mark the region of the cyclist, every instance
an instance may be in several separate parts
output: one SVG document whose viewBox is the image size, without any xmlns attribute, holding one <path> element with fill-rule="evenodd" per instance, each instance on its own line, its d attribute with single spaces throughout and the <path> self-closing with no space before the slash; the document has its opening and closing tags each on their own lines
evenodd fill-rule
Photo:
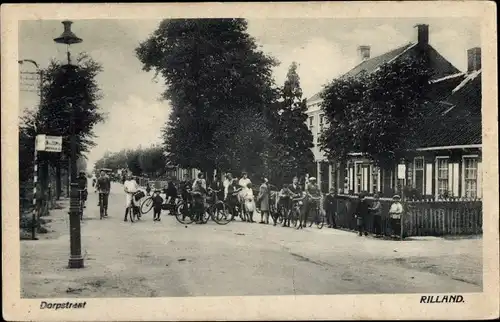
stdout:
<svg viewBox="0 0 500 322">
<path fill-rule="evenodd" d="M 132 213 L 130 213 L 130 217 L 132 223 L 133 221 L 133 215 L 134 217 L 133 209 L 135 205 L 133 201 L 133 196 L 138 190 L 138 185 L 137 183 L 131 175 L 127 175 L 124 184 L 124 190 L 126 194 L 126 207 L 124 221 L 127 221 L 127 215 L 129 215 L 130 209 L 132 209 Z"/>
<path fill-rule="evenodd" d="M 293 194 L 291 190 L 290 191 L 289 186 L 288 184 L 284 184 L 282 189 L 280 191 L 278 197 L 278 205 L 279 209 L 278 211 L 282 212 L 283 216 L 283 222 L 282 226 L 285 227 L 290 227 L 290 219 L 289 212 L 291 211 L 292 207 L 292 200 L 291 198 Z M 274 222 L 274 227 L 276 224 L 276 222 Z"/>
<path fill-rule="evenodd" d="M 232 182 L 228 185 L 226 198 L 225 200 L 228 206 L 230 214 L 231 214 L 232 220 L 238 215 L 237 210 L 238 204 L 239 206 L 238 195 L 241 188 L 239 187 L 237 178 L 233 179 L 231 178 Z"/>
<path fill-rule="evenodd" d="M 100 173 L 100 177 L 97 179 L 95 187 L 99 194 L 99 207 L 103 207 L 104 217 L 108 217 L 108 201 L 110 190 L 110 178 L 107 176 L 105 171 L 101 171 Z"/>
<path fill-rule="evenodd" d="M 305 210 L 301 219 L 299 225 L 298 229 L 305 227 L 310 212 L 319 209 L 319 205 L 321 194 L 319 188 L 316 183 L 316 177 L 310 177 L 307 184 L 305 192 L 306 196 Z M 317 212 L 315 215 L 316 216 L 320 215 Z M 317 218 L 313 218 L 313 220 L 317 220 Z"/>
<path fill-rule="evenodd" d="M 177 198 L 177 189 L 174 184 L 174 183 L 171 179 L 168 183 L 166 188 L 164 188 L 164 193 L 166 196 L 167 200 L 166 202 L 169 206 L 169 215 L 174 215 L 174 213 L 173 209 L 175 209 L 175 202 Z"/>
<path fill-rule="evenodd" d="M 182 198 L 184 203 L 187 203 L 191 198 L 190 191 L 192 190 L 192 186 L 191 182 L 189 178 L 189 175 L 185 174 L 184 176 L 184 180 L 180 183 L 181 199 Z"/>
<path fill-rule="evenodd" d="M 86 208 L 85 203 L 87 199 L 87 191 L 88 181 L 86 176 L 85 171 L 80 171 L 79 175 L 77 178 L 78 189 L 80 190 L 82 203 L 83 204 L 83 208 Z"/>
<path fill-rule="evenodd" d="M 200 180 L 196 180 L 194 184 L 192 192 L 193 198 L 194 203 L 193 206 L 195 213 L 196 222 L 201 225 L 203 222 L 202 218 L 205 210 L 205 202 L 206 190 L 203 186 L 203 182 Z"/>
</svg>

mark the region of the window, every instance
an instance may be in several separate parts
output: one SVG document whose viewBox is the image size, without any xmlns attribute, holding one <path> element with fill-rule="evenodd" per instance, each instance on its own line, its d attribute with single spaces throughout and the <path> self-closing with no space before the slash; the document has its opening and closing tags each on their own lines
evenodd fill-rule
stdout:
<svg viewBox="0 0 500 322">
<path fill-rule="evenodd" d="M 437 171 L 438 197 L 440 197 L 448 195 L 449 187 L 449 176 L 448 159 L 446 158 L 438 158 L 437 161 Z"/>
<path fill-rule="evenodd" d="M 312 131 L 313 125 L 314 117 L 312 116 L 310 117 L 309 118 L 309 126 Z"/>
<path fill-rule="evenodd" d="M 379 173 L 380 169 L 377 167 L 373 166 L 372 169 L 372 181 L 371 179 L 372 185 L 372 192 L 377 193 L 379 192 L 379 186 L 378 188 L 379 180 Z"/>
<path fill-rule="evenodd" d="M 464 189 L 465 197 L 470 198 L 477 198 L 477 178 L 478 162 L 477 158 L 468 157 L 463 159 L 464 165 Z"/>
<path fill-rule="evenodd" d="M 422 157 L 416 157 L 414 160 L 414 178 L 413 187 L 422 192 L 423 195 L 424 191 L 424 158 Z"/>
<path fill-rule="evenodd" d="M 363 177 L 362 164 L 360 163 L 355 163 L 356 178 L 355 179 L 355 193 L 359 193 L 363 191 L 362 186 L 363 180 L 362 175 Z"/>
</svg>

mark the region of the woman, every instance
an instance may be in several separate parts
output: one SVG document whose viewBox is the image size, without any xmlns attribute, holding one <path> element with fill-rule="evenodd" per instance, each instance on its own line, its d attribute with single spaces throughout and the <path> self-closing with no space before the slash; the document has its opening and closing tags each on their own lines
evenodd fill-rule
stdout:
<svg viewBox="0 0 500 322">
<path fill-rule="evenodd" d="M 245 194 L 246 189 L 251 182 L 246 172 L 242 172 L 242 178 L 238 181 L 239 187 L 240 185 L 241 190 L 238 196 L 240 204 L 240 216 L 242 217 L 243 221 L 247 221 L 248 219 L 244 202 Z"/>
<path fill-rule="evenodd" d="M 254 223 L 253 216 L 256 207 L 255 206 L 254 195 L 251 183 L 248 183 L 245 189 L 242 189 L 242 194 L 244 203 L 246 218 L 248 222 Z"/>
<path fill-rule="evenodd" d="M 227 191 L 228 189 L 227 195 L 225 199 L 226 202 L 229 207 L 229 210 L 232 217 L 232 221 L 238 215 L 237 211 L 237 207 L 239 203 L 238 196 L 239 193 L 241 189 L 241 187 L 239 186 L 237 178 L 233 179 L 229 185 Z"/>
<path fill-rule="evenodd" d="M 269 208 L 270 190 L 268 184 L 268 179 L 264 177 L 264 181 L 260 187 L 259 192 L 258 198 L 258 202 L 260 206 L 261 219 L 260 224 L 269 224 Z M 265 217 L 265 222 L 264 220 Z"/>
</svg>

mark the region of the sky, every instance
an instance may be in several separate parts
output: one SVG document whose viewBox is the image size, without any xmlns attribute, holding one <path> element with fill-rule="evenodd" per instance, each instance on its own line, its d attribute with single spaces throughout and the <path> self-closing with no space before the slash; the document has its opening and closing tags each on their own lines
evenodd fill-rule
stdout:
<svg viewBox="0 0 500 322">
<path fill-rule="evenodd" d="M 416 40 L 416 23 L 429 23 L 429 43 L 457 68 L 465 72 L 467 64 L 466 50 L 480 45 L 480 33 L 479 20 L 463 18 L 431 18 L 377 19 L 373 18 L 353 19 L 248 19 L 248 33 L 254 37 L 263 51 L 277 59 L 281 64 L 273 70 L 276 85 L 283 85 L 289 65 L 294 61 L 298 63 L 298 71 L 304 95 L 307 99 L 319 91 L 323 85 L 354 67 L 359 61 L 357 50 L 358 45 L 370 45 L 372 57 L 402 45 Z M 162 78 L 154 80 L 154 72 L 143 72 L 141 62 L 135 57 L 135 48 L 158 27 L 160 20 L 145 20 L 108 19 L 104 20 L 76 20 L 71 29 L 84 42 L 70 47 L 73 56 L 85 51 L 103 66 L 103 72 L 96 78 L 104 97 L 98 104 L 106 116 L 106 120 L 95 127 L 96 145 L 87 155 L 89 168 L 107 152 L 116 152 L 125 148 L 146 147 L 160 142 L 160 131 L 167 119 L 171 109 L 168 101 L 159 101 L 160 94 L 166 89 Z M 65 46 L 54 43 L 53 39 L 62 33 L 63 27 L 60 21 L 48 20 L 32 20 L 19 22 L 19 59 L 33 59 L 44 69 L 52 59 L 65 60 Z M 21 91 L 20 96 L 20 115 L 26 110 L 36 108 L 39 99 L 36 93 Z M 25 64 L 19 67 L 21 72 L 33 72 L 35 67 Z M 28 80 L 22 83 L 33 83 Z"/>
</svg>

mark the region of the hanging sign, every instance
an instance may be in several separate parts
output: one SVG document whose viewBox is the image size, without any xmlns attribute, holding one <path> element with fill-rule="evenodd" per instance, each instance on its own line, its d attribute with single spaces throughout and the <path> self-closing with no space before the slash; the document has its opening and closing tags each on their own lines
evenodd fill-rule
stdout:
<svg viewBox="0 0 500 322">
<path fill-rule="evenodd" d="M 404 179 L 406 178 L 405 173 L 406 175 L 406 165 L 404 164 L 398 164 L 397 178 L 400 179 Z"/>
<path fill-rule="evenodd" d="M 41 134 L 36 136 L 35 146 L 37 151 L 54 152 L 61 152 L 62 150 L 62 137 L 60 136 L 48 136 L 44 134 Z"/>
</svg>

